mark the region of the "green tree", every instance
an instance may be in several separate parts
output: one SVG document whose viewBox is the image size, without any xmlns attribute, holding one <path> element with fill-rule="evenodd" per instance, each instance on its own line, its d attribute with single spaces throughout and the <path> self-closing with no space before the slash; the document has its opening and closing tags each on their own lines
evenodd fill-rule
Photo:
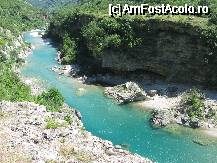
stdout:
<svg viewBox="0 0 217 163">
<path fill-rule="evenodd" d="M 42 94 L 38 96 L 36 101 L 41 105 L 42 105 L 46 106 L 48 111 L 56 112 L 60 111 L 62 106 L 63 106 L 64 100 L 64 99 L 60 92 L 56 89 L 52 88 L 53 89 L 49 89 L 47 92 L 43 92 Z"/>
<path fill-rule="evenodd" d="M 186 97 L 187 111 L 188 116 L 192 119 L 194 118 L 203 119 L 205 115 L 205 106 L 204 101 L 205 97 L 203 93 L 201 93 L 201 91 L 195 88 L 193 89 L 188 93 Z"/>
<path fill-rule="evenodd" d="M 74 39 L 69 37 L 70 36 L 66 35 L 63 40 L 63 43 L 61 51 L 63 56 L 62 61 L 63 64 L 72 63 L 76 61 L 77 48 L 76 43 Z"/>
<path fill-rule="evenodd" d="M 82 34 L 87 41 L 87 45 L 89 50 L 91 51 L 94 56 L 100 55 L 102 52 L 104 48 L 105 33 L 104 29 L 100 27 L 98 22 L 96 21 L 91 21 L 89 24 L 82 29 Z"/>
</svg>

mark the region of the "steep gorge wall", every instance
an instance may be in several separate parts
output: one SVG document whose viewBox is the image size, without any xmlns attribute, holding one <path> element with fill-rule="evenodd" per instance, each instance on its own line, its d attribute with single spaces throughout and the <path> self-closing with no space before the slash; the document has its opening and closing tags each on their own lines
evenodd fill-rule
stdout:
<svg viewBox="0 0 217 163">
<path fill-rule="evenodd" d="M 162 20 L 152 19 L 145 20 L 139 19 L 128 20 L 126 19 L 116 19 L 121 24 L 129 23 L 133 32 L 134 38 L 138 38 L 141 40 L 140 44 L 132 48 L 127 48 L 123 45 L 117 48 L 111 47 L 104 49 L 103 50 L 101 55 L 96 57 L 90 57 L 95 55 L 88 49 L 87 40 L 82 36 L 81 31 L 82 28 L 94 19 L 94 17 L 82 15 L 75 20 L 77 21 L 67 22 L 64 26 L 70 25 L 70 30 L 51 25 L 50 30 L 51 35 L 60 39 L 63 37 L 64 33 L 70 33 L 72 36 L 77 35 L 77 37 L 81 38 L 79 47 L 86 50 L 82 55 L 83 58 L 87 56 L 91 58 L 90 62 L 94 62 L 93 67 L 98 69 L 101 68 L 115 72 L 125 72 L 141 70 L 158 74 L 170 81 L 193 82 L 211 86 L 217 86 L 217 73 L 216 75 L 217 66 L 216 47 L 212 48 L 215 41 L 216 36 L 210 36 L 213 38 L 205 38 L 203 35 L 204 32 L 210 32 L 208 31 L 203 31 L 201 28 L 195 27 L 187 23 L 182 23 Z M 118 31 L 116 33 L 121 35 Z"/>
<path fill-rule="evenodd" d="M 152 29 L 149 31 L 146 30 L 142 23 L 134 23 L 134 30 L 138 31 L 137 35 L 142 38 L 142 43 L 140 47 L 131 50 L 126 53 L 124 52 L 108 50 L 102 57 L 102 67 L 120 71 L 128 71 L 143 70 L 153 72 L 163 76 L 170 80 L 186 81 L 205 82 L 207 73 L 209 73 L 210 69 L 208 62 L 208 56 L 211 50 L 198 35 L 193 33 L 193 31 L 186 32 L 186 30 L 176 24 L 170 22 L 166 22 L 162 24 L 156 23 L 152 23 Z"/>
</svg>

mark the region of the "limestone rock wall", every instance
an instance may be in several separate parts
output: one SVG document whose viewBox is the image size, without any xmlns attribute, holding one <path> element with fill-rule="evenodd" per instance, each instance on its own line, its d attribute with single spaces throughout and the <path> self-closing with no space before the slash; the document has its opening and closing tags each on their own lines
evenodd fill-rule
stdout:
<svg viewBox="0 0 217 163">
<path fill-rule="evenodd" d="M 186 22 L 184 23 L 170 21 L 151 19 L 147 20 L 137 19 L 130 20 L 120 18 L 117 21 L 124 24 L 129 22 L 133 32 L 134 38 L 138 38 L 141 40 L 141 44 L 133 48 L 123 48 L 124 44 L 119 48 L 112 48 L 104 49 L 102 55 L 85 60 L 89 66 L 92 65 L 92 68 L 100 71 L 103 70 L 122 73 L 125 72 L 140 70 L 157 74 L 170 81 L 189 82 L 215 86 L 217 85 L 217 77 L 216 73 L 217 69 L 216 62 L 217 64 L 217 59 L 216 55 L 217 49 L 214 45 L 216 37 L 210 34 L 210 38 L 205 37 L 202 33 L 209 31 L 198 26 L 194 26 Z M 71 26 L 69 31 L 51 25 L 50 32 L 53 37 L 61 38 L 65 32 L 69 33 L 75 37 L 81 37 L 80 43 L 79 45 L 84 51 L 80 58 L 82 59 L 87 58 L 94 54 L 87 50 L 86 40 L 79 33 L 83 27 L 95 18 L 82 15 L 73 22 L 64 22 Z M 103 19 L 102 17 L 97 19 Z"/>
</svg>

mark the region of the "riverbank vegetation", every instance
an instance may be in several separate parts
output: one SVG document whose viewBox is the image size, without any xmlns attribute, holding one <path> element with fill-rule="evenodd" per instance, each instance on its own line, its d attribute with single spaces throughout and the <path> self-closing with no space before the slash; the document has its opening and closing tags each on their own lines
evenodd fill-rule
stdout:
<svg viewBox="0 0 217 163">
<path fill-rule="evenodd" d="M 174 106 L 167 109 L 157 109 L 153 111 L 153 116 L 151 119 L 152 124 L 155 128 L 155 126 L 160 127 L 164 127 L 168 125 L 169 124 L 178 123 L 176 124 L 187 126 L 193 128 L 216 128 L 217 126 L 217 105 L 216 100 L 210 100 L 202 91 L 197 88 L 193 88 L 189 90 L 187 90 L 177 96 L 176 97 L 176 103 Z"/>
<path fill-rule="evenodd" d="M 24 101 L 29 101 L 37 103 L 46 106 L 48 111 L 60 111 L 60 109 L 63 105 L 64 99 L 62 95 L 56 89 L 51 89 L 45 92 L 38 96 L 33 96 L 31 93 L 31 88 L 23 83 L 15 72 L 15 71 L 23 62 L 23 58 L 18 55 L 25 53 L 26 49 L 31 47 L 28 43 L 24 43 L 21 36 L 22 32 L 39 27 L 45 26 L 44 12 L 38 9 L 23 1 L 17 0 L 8 0 L 6 1 L 0 1 L 0 100 L 13 101 L 11 102 Z"/>
<path fill-rule="evenodd" d="M 13 71 L 11 71 L 11 67 L 14 63 L 1 63 L 0 66 L 1 71 L 0 72 L 0 100 L 3 100 L 15 102 L 29 101 L 33 102 L 46 106 L 46 107 L 48 111 L 56 112 L 60 111 L 62 106 L 63 106 L 64 100 L 63 96 L 58 92 L 58 90 L 52 88 L 47 91 L 43 92 L 40 96 L 35 96 L 31 94 L 31 90 L 29 86 L 25 85 Z"/>
<path fill-rule="evenodd" d="M 48 92 L 43 92 L 42 94 L 38 96 L 36 102 L 42 105 L 46 106 L 48 111 L 56 112 L 61 110 L 61 106 L 62 107 L 64 103 L 64 99 L 62 95 L 61 95 L 57 89 L 53 89 L 53 88 L 47 91 Z"/>
<path fill-rule="evenodd" d="M 15 101 L 23 101 L 27 100 L 28 101 L 32 100 L 31 93 L 31 89 L 27 86 L 21 82 L 17 75 L 13 72 L 11 72 L 11 63 L 3 64 L 5 63 L 0 63 L 0 89 L 0 100 Z"/>
<path fill-rule="evenodd" d="M 204 115 L 205 109 L 205 105 L 204 103 L 205 99 L 205 95 L 199 90 L 195 88 L 191 90 L 186 94 L 186 96 L 184 98 L 184 103 L 187 107 L 187 113 L 190 118 L 191 119 L 196 119 L 194 118 L 203 119 L 205 118 L 205 113 Z"/>
</svg>

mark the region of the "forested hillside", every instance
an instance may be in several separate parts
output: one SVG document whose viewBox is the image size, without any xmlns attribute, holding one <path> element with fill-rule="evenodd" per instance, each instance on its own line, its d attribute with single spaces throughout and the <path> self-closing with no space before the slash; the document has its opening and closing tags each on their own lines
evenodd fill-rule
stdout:
<svg viewBox="0 0 217 163">
<path fill-rule="evenodd" d="M 3 1 L 5 0 L 0 0 L 0 26 L 6 29 L 10 30 L 15 33 L 18 33 L 22 31 L 25 31 L 31 28 L 38 27 L 42 26 L 43 20 L 43 15 L 42 11 L 33 7 L 29 4 L 22 0 L 11 0 Z"/>
</svg>

